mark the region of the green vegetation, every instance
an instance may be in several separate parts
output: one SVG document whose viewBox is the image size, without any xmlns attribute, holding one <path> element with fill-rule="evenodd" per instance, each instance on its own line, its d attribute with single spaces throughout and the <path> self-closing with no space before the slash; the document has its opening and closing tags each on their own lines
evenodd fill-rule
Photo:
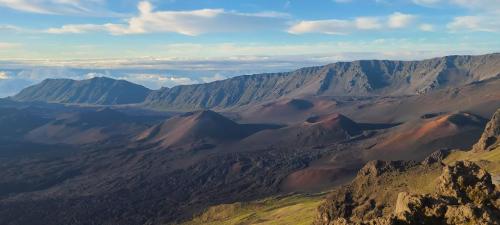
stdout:
<svg viewBox="0 0 500 225">
<path fill-rule="evenodd" d="M 211 207 L 202 214 L 196 217 L 192 220 L 182 224 L 184 225 L 244 225 L 254 224 L 265 225 L 283 225 L 287 224 L 308 225 L 312 223 L 317 213 L 317 208 L 324 198 L 325 193 L 324 194 L 306 195 L 301 194 L 268 198 L 266 199 L 243 203 L 237 203 L 220 205 Z"/>
<path fill-rule="evenodd" d="M 437 178 L 441 175 L 442 171 L 439 167 L 434 166 L 430 168 L 420 168 L 412 169 L 407 173 L 401 173 L 401 180 L 406 180 L 408 186 L 409 192 L 419 194 L 427 194 L 433 192 L 437 184 L 438 179 Z"/>
<path fill-rule="evenodd" d="M 467 151 L 456 151 L 451 154 L 443 161 L 448 164 L 456 161 L 463 160 L 467 160 L 475 162 L 479 164 L 483 168 L 493 175 L 500 175 L 500 148 L 490 151 L 479 152 Z"/>
</svg>

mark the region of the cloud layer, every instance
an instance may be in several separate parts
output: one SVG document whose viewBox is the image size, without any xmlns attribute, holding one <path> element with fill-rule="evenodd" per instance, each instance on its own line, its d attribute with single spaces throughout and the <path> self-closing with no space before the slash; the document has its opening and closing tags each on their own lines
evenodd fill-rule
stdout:
<svg viewBox="0 0 500 225">
<path fill-rule="evenodd" d="M 455 16 L 445 27 L 452 32 L 500 32 L 500 23 L 498 18 L 500 18 L 500 0 L 413 0 L 414 3 L 420 5 L 430 7 L 442 7 L 448 5 L 457 6 L 469 10 L 469 15 Z"/>
<path fill-rule="evenodd" d="M 138 4 L 138 15 L 127 20 L 126 24 L 109 23 L 100 25 L 92 24 L 77 24 L 65 25 L 59 28 L 50 28 L 46 32 L 56 34 L 67 33 L 84 33 L 94 31 L 104 31 L 116 35 L 172 32 L 187 35 L 194 36 L 206 33 L 219 32 L 248 32 L 258 30 L 274 29 L 277 27 L 284 26 L 287 15 L 282 13 L 272 12 L 248 13 L 242 13 L 220 9 L 204 9 L 188 11 L 154 11 L 153 5 L 147 1 L 143 1 Z"/>
<path fill-rule="evenodd" d="M 325 20 L 310 20 L 301 21 L 295 24 L 288 29 L 288 32 L 293 34 L 316 33 L 339 35 L 345 35 L 356 31 L 377 30 L 390 28 L 395 29 L 400 29 L 405 28 L 412 24 L 417 16 L 398 12 L 392 14 L 385 17 L 359 17 L 349 20 L 341 20 L 337 19 Z"/>
<path fill-rule="evenodd" d="M 0 6 L 8 7 L 15 10 L 33 13 L 46 14 L 57 14 L 61 15 L 65 14 L 90 15 L 94 16 L 98 15 L 105 16 L 116 14 L 109 11 L 105 10 L 103 6 L 106 0 L 0 0 Z"/>
</svg>

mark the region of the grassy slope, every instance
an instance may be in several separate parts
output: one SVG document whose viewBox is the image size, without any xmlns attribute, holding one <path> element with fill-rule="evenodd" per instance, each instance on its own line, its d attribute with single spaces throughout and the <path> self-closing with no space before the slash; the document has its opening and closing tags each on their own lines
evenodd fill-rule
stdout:
<svg viewBox="0 0 500 225">
<path fill-rule="evenodd" d="M 307 225 L 311 224 L 316 214 L 317 208 L 324 198 L 324 194 L 310 195 L 301 195 L 297 194 L 283 197 L 275 197 L 244 203 L 237 203 L 220 205 L 209 208 L 206 212 L 183 224 L 184 225 L 229 225 L 244 224 L 275 225 L 288 224 Z"/>
<path fill-rule="evenodd" d="M 311 225 L 317 214 L 317 208 L 324 200 L 325 194 L 320 194 L 316 195 L 295 195 L 284 197 L 274 197 L 247 203 L 238 203 L 215 206 L 210 208 L 203 214 L 196 217 L 192 220 L 182 225 L 199 225 L 203 224 L 212 225 L 248 225 L 252 224 L 267 225 L 285 225 L 289 224 L 306 225 Z M 387 204 L 394 202 L 397 195 L 400 191 L 407 191 L 417 193 L 429 193 L 434 187 L 441 170 L 428 168 L 413 168 L 408 173 L 398 174 L 387 174 L 381 184 L 377 185 L 375 190 L 371 190 L 371 197 Z M 392 211 L 392 206 L 386 209 L 391 211 Z M 389 190 L 398 190 L 397 192 Z"/>
</svg>

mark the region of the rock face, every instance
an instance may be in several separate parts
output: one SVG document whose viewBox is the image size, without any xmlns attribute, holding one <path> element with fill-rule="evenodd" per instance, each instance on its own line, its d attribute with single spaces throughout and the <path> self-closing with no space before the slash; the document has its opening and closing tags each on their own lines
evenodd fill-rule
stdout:
<svg viewBox="0 0 500 225">
<path fill-rule="evenodd" d="M 438 194 L 455 199 L 462 204 L 466 203 L 483 204 L 487 204 L 489 200 L 493 199 L 498 196 L 499 193 L 495 191 L 495 187 L 492 183 L 490 174 L 472 162 L 464 161 L 459 161 L 452 165 L 445 168 L 439 180 L 437 190 Z"/>
<path fill-rule="evenodd" d="M 490 54 L 479 56 L 450 56 L 419 61 L 366 60 L 350 62 L 340 62 L 318 67 L 303 68 L 292 72 L 268 74 L 260 74 L 234 77 L 230 79 L 204 84 L 188 85 L 162 89 L 151 93 L 146 100 L 147 105 L 169 109 L 179 109 L 190 110 L 204 108 L 223 108 L 242 105 L 276 99 L 285 96 L 292 98 L 309 95 L 316 96 L 360 96 L 383 95 L 408 95 L 421 94 L 444 88 L 460 86 L 498 76 L 500 72 L 500 54 Z"/>
<path fill-rule="evenodd" d="M 399 193 L 395 210 L 393 215 L 396 219 L 404 224 L 499 224 L 500 218 L 500 211 L 498 201 L 500 194 L 492 183 L 490 175 L 474 163 L 466 161 L 459 161 L 452 165 L 446 167 L 439 179 L 435 194 L 429 195 L 414 195 L 406 193 Z"/>
<path fill-rule="evenodd" d="M 376 177 L 382 174 L 390 172 L 400 172 L 404 171 L 409 167 L 413 165 L 413 163 L 411 162 L 399 161 L 389 161 L 374 160 L 376 161 L 371 161 L 366 164 L 358 173 L 357 180 L 367 178 L 365 179 L 369 179 L 372 177 Z"/>
<path fill-rule="evenodd" d="M 485 129 L 480 139 L 477 144 L 474 145 L 473 150 L 478 151 L 490 151 L 495 149 L 496 148 L 500 147 L 500 109 L 498 109 L 488 124 L 487 124 Z"/>
<path fill-rule="evenodd" d="M 382 216 L 372 220 L 364 221 L 351 217 L 342 210 L 338 210 L 337 212 L 321 213 L 318 217 L 316 224 L 329 225 L 354 224 L 388 225 L 405 224 L 409 225 L 413 224 L 460 225 L 472 224 L 489 225 L 493 225 L 500 224 L 500 193 L 491 182 L 491 176 L 484 170 L 472 162 L 464 161 L 460 161 L 444 168 L 442 173 L 439 178 L 435 193 L 429 194 L 412 194 L 405 192 L 398 193 L 394 211 L 390 215 Z M 350 205 L 342 201 L 336 202 L 346 207 Z M 343 208 L 339 205 L 339 209 Z"/>
<path fill-rule="evenodd" d="M 358 173 L 356 177 L 350 184 L 335 190 L 331 193 L 325 202 L 319 208 L 319 213 L 315 225 L 350 224 L 357 222 L 368 221 L 383 216 L 390 207 L 387 206 L 382 202 L 382 199 L 391 199 L 396 200 L 395 197 L 384 195 L 389 192 L 380 186 L 395 174 L 399 174 L 417 165 L 415 162 L 395 161 L 382 161 L 378 160 L 367 163 Z M 381 200 L 376 198 L 377 195 L 383 195 Z"/>
<path fill-rule="evenodd" d="M 36 101 L 56 103 L 81 104 L 106 105 L 141 103 L 151 91 L 142 86 L 123 80 L 116 80 L 109 78 L 101 77 L 97 77 L 87 80 L 83 80 L 79 81 L 67 79 L 48 79 L 39 84 L 26 88 L 12 98 L 14 100 L 32 102 Z"/>
</svg>

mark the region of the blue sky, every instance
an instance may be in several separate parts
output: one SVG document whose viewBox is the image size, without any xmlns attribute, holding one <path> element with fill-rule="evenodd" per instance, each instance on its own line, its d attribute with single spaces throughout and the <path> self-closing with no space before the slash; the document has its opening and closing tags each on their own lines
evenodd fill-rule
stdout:
<svg viewBox="0 0 500 225">
<path fill-rule="evenodd" d="M 177 77 L 197 74 L 192 82 L 202 82 L 201 77 L 211 73 L 214 79 L 252 72 L 287 70 L 302 66 L 321 64 L 342 60 L 371 59 L 417 59 L 454 54 L 480 54 L 500 51 L 500 0 L 291 0 L 152 0 L 148 1 L 126 0 L 120 1 L 98 0 L 0 0 L 0 67 L 0 81 L 18 75 L 6 69 L 24 69 L 35 66 L 95 69 L 107 69 L 142 68 L 157 69 L 162 77 L 167 76 L 165 71 L 177 71 Z M 179 83 L 164 84 L 171 86 Z"/>
</svg>

